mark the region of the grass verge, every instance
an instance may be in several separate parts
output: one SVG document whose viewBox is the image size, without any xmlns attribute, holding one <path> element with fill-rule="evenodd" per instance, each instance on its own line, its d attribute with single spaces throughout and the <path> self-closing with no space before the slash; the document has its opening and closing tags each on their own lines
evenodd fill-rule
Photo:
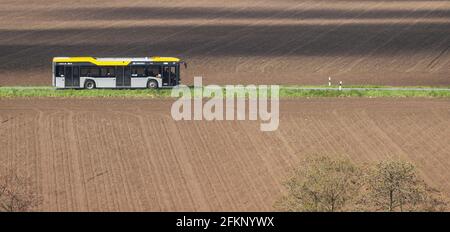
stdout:
<svg viewBox="0 0 450 232">
<path fill-rule="evenodd" d="M 345 88 L 340 92 L 336 88 L 324 89 L 304 89 L 300 86 L 280 86 L 279 98 L 322 97 L 433 97 L 446 98 L 450 97 L 450 89 L 417 87 L 413 90 L 406 88 L 397 87 L 394 89 L 383 89 L 381 86 L 376 88 L 364 86 L 359 86 L 358 89 L 351 89 Z M 0 98 L 27 97 L 114 97 L 131 97 L 154 98 L 167 98 L 171 97 L 171 89 L 150 90 L 148 89 L 107 89 L 85 90 L 79 90 L 71 89 L 59 90 L 49 87 L 0 87 Z"/>
<path fill-rule="evenodd" d="M 345 90 L 341 91 L 333 90 L 298 90 L 286 89 L 280 88 L 280 97 L 288 98 L 307 97 L 435 97 L 446 98 L 450 97 L 450 91 L 446 90 L 431 90 L 427 89 L 421 90 L 402 90 L 398 89 L 394 90 L 372 89 L 363 90 Z"/>
</svg>

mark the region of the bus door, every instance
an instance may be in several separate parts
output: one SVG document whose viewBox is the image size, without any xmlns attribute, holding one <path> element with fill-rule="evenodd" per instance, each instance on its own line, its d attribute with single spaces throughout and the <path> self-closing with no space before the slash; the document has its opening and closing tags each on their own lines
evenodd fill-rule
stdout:
<svg viewBox="0 0 450 232">
<path fill-rule="evenodd" d="M 72 66 L 65 66 L 64 73 L 65 87 L 71 87 L 73 86 L 72 81 Z"/>
<path fill-rule="evenodd" d="M 72 86 L 75 87 L 80 87 L 80 71 L 79 66 L 73 66 L 72 77 Z"/>
<path fill-rule="evenodd" d="M 162 67 L 162 85 L 165 86 L 173 86 L 178 84 L 177 66 L 173 65 L 166 65 Z"/>
<path fill-rule="evenodd" d="M 66 65 L 64 69 L 64 73 L 65 87 L 80 87 L 80 82 L 79 67 L 77 66 L 70 66 Z"/>
<path fill-rule="evenodd" d="M 116 70 L 116 87 L 129 87 L 131 86 L 131 82 L 130 71 L 129 67 L 124 67 L 118 66 Z"/>
<path fill-rule="evenodd" d="M 127 66 L 123 67 L 117 67 L 116 78 L 116 86 L 119 87 L 131 87 L 131 73 L 130 66 Z"/>
</svg>

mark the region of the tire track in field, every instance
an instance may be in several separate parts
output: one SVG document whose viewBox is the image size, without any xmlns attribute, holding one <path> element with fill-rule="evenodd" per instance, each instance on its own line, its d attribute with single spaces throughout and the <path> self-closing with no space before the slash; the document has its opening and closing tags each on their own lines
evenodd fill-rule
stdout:
<svg viewBox="0 0 450 232">
<path fill-rule="evenodd" d="M 433 37 L 425 33 L 423 34 L 424 38 L 417 39 L 413 43 L 409 42 L 407 37 L 402 39 L 403 43 L 397 49 L 396 54 L 392 54 L 396 57 L 391 61 L 392 64 L 397 61 L 397 65 L 391 67 L 391 69 L 398 70 L 405 70 L 405 72 L 418 71 L 416 72 L 424 71 L 428 70 L 429 59 L 430 60 L 435 57 L 438 50 L 442 50 L 442 46 L 446 47 L 445 46 L 448 42 L 449 37 L 444 35 L 449 34 L 444 31 L 441 35 L 435 33 Z M 412 48 L 421 47 L 425 47 L 430 48 L 424 52 L 420 52 L 416 54 L 409 54 L 408 59 L 405 59 L 401 56 L 403 55 L 399 50 L 405 47 L 409 46 Z M 428 27 L 424 27 L 418 22 L 416 22 L 416 30 L 420 27 L 424 31 L 428 31 L 433 32 L 438 31 L 442 24 L 429 24 Z M 446 11 L 439 12 L 439 11 L 432 16 L 438 18 L 442 17 L 446 17 Z M 405 67 L 411 67 L 409 68 L 403 68 Z"/>
<path fill-rule="evenodd" d="M 427 60 L 434 59 L 431 57 L 435 57 L 435 51 L 433 50 L 432 52 L 428 52 L 429 54 L 422 61 L 418 61 L 413 65 L 409 68 L 404 71 L 406 72 L 410 72 L 424 70 L 424 67 L 427 67 L 431 62 Z M 434 49 L 439 49 L 439 48 L 448 44 L 450 40 L 450 36 L 446 36 L 441 42 L 434 45 Z M 439 68 L 443 66 L 445 62 L 440 62 L 443 60 L 438 60 L 440 61 L 435 63 L 435 68 L 430 68 L 430 72 L 436 71 L 440 69 Z M 414 60 L 419 59 L 419 58 L 424 55 L 420 54 L 411 54 L 411 58 L 409 59 Z M 431 40 L 430 44 L 432 47 L 435 38 L 430 37 L 427 41 L 427 42 Z M 441 66 L 439 67 L 438 63 L 441 63 Z M 445 61 L 445 56 L 444 59 Z"/>
<path fill-rule="evenodd" d="M 433 69 L 439 62 L 440 58 L 450 50 L 450 45 L 449 45 L 440 52 L 427 66 L 429 69 Z"/>
</svg>

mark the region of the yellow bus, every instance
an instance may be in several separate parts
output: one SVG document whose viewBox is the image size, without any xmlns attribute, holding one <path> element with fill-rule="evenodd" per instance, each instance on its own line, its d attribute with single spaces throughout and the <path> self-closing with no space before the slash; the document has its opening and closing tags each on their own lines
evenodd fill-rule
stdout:
<svg viewBox="0 0 450 232">
<path fill-rule="evenodd" d="M 149 88 L 154 89 L 159 88 L 172 87 L 180 84 L 180 64 L 184 64 L 186 68 L 186 63 L 175 57 L 154 57 L 132 58 L 106 58 L 84 57 L 53 57 L 52 70 L 53 75 L 52 85 L 58 89 L 69 88 L 82 88 L 86 89 L 105 88 Z"/>
</svg>

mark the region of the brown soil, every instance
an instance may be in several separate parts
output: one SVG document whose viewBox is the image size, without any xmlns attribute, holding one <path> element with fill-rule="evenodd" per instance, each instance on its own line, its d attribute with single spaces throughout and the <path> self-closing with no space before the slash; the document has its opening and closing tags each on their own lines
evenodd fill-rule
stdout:
<svg viewBox="0 0 450 232">
<path fill-rule="evenodd" d="M 272 210 L 272 204 L 284 192 L 281 183 L 303 156 L 310 154 L 346 155 L 356 162 L 372 162 L 393 158 L 402 158 L 415 163 L 428 183 L 450 195 L 450 137 L 450 105 L 447 99 L 309 99 L 281 101 L 280 126 L 276 132 L 260 132 L 258 121 L 223 121 L 219 122 L 193 121 L 175 122 L 170 115 L 171 100 L 101 99 L 23 99 L 0 99 L 0 163 L 12 167 L 17 167 L 20 172 L 33 176 L 44 201 L 40 210 L 63 211 L 218 211 L 263 211 Z"/>
<path fill-rule="evenodd" d="M 188 70 L 183 72 L 183 82 L 190 84 L 194 76 L 204 76 L 204 83 L 229 84 L 326 84 L 330 75 L 336 84 L 340 79 L 346 84 L 417 85 L 450 86 L 450 1 L 341 1 L 331 0 L 303 1 L 280 0 L 229 1 L 207 0 L 137 1 L 89 1 L 85 0 L 69 1 L 46 0 L 33 3 L 22 1 L 1 1 L 0 18 L 0 85 L 49 85 L 51 81 L 51 57 L 56 56 L 112 56 L 116 57 L 131 56 L 135 57 L 156 55 L 181 57 L 190 63 Z"/>
</svg>

